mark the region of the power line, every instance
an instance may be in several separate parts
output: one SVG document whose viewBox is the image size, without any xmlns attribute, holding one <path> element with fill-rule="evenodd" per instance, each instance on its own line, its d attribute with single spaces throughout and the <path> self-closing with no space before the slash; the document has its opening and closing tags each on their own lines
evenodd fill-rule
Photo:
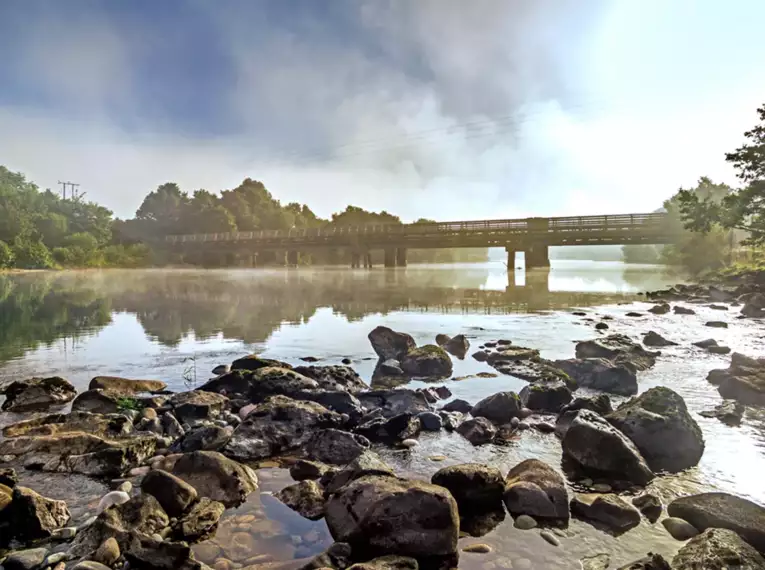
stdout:
<svg viewBox="0 0 765 570">
<path fill-rule="evenodd" d="M 75 183 L 68 181 L 63 182 L 58 180 L 58 184 L 62 186 L 62 199 L 66 201 L 66 194 L 67 186 L 71 187 L 70 198 L 72 200 L 76 200 L 82 197 L 83 194 L 78 194 L 76 188 L 80 186 L 80 183 Z"/>
</svg>

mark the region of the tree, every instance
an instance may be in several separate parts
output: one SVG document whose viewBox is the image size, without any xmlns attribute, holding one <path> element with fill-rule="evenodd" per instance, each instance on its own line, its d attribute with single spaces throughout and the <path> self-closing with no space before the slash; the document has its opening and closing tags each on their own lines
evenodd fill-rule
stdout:
<svg viewBox="0 0 765 570">
<path fill-rule="evenodd" d="M 12 249 L 4 242 L 0 240 L 0 269 L 7 269 L 13 267 L 14 263 L 14 255 Z"/>
<path fill-rule="evenodd" d="M 719 202 L 697 195 L 690 191 L 681 191 L 678 197 L 679 206 L 685 227 L 698 233 L 708 233 L 717 225 L 730 229 L 736 229 L 748 232 L 750 236 L 743 242 L 751 244 L 765 244 L 765 167 L 765 104 L 758 109 L 760 123 L 743 135 L 749 141 L 731 153 L 726 153 L 726 160 L 736 168 L 738 178 L 746 185 L 742 188 L 731 193 Z"/>
<path fill-rule="evenodd" d="M 161 236 L 181 233 L 181 221 L 190 198 L 181 191 L 178 185 L 174 183 L 165 183 L 146 196 L 136 213 L 136 219 L 149 222 L 146 227 L 151 228 L 155 236 Z"/>
<path fill-rule="evenodd" d="M 45 269 L 53 267 L 54 263 L 49 250 L 40 240 L 33 240 L 17 239 L 13 247 L 13 253 L 16 267 L 27 269 Z"/>
</svg>

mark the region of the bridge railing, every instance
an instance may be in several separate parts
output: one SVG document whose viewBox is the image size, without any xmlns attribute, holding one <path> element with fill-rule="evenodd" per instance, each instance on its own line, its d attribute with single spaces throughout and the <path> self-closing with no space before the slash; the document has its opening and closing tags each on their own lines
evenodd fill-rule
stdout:
<svg viewBox="0 0 765 570">
<path fill-rule="evenodd" d="M 434 222 L 411 224 L 382 224 L 282 230 L 266 230 L 166 236 L 166 241 L 173 243 L 231 241 L 325 237 L 348 235 L 360 236 L 369 235 L 413 235 L 444 234 L 464 232 L 548 233 L 554 232 L 626 230 L 633 229 L 660 228 L 667 218 L 665 213 L 639 214 L 512 219 L 447 222 Z"/>
</svg>

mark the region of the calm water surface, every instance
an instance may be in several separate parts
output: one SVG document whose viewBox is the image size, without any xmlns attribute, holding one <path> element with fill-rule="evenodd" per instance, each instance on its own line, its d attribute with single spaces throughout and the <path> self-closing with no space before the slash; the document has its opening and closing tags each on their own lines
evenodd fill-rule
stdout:
<svg viewBox="0 0 765 570">
<path fill-rule="evenodd" d="M 655 368 L 640 375 L 640 391 L 662 384 L 680 392 L 703 430 L 707 447 L 699 467 L 682 474 L 659 478 L 651 487 L 665 499 L 700 490 L 721 489 L 765 503 L 765 417 L 750 409 L 741 428 L 732 428 L 696 414 L 721 402 L 716 389 L 704 380 L 709 369 L 728 366 L 729 357 L 710 355 L 689 343 L 711 337 L 739 352 L 764 357 L 763 323 L 736 320 L 737 310 L 719 311 L 700 306 L 695 316 L 650 315 L 635 319 L 624 314 L 649 308 L 636 294 L 678 281 L 658 266 L 626 266 L 619 263 L 556 261 L 549 273 L 508 274 L 502 263 L 410 267 L 404 270 L 351 271 L 340 269 L 179 271 L 113 271 L 0 275 L 0 381 L 54 374 L 68 378 L 82 391 L 96 374 L 162 379 L 178 391 L 207 380 L 213 367 L 251 351 L 298 365 L 301 357 L 313 356 L 330 365 L 348 357 L 362 377 L 369 381 L 376 358 L 365 335 L 380 323 L 411 334 L 418 343 L 432 342 L 437 333 L 465 333 L 474 346 L 500 337 L 541 350 L 543 358 L 572 358 L 575 341 L 597 336 L 592 319 L 609 314 L 611 330 L 636 338 L 652 329 L 680 344 L 664 351 Z M 291 482 L 285 469 L 260 468 L 261 488 L 240 508 L 227 511 L 215 538 L 196 547 L 198 557 L 209 564 L 224 556 L 237 567 L 266 568 L 283 561 L 288 569 L 332 543 L 324 523 L 304 520 L 268 495 Z M 484 541 L 495 549 L 488 555 L 462 553 L 460 568 L 579 568 L 579 558 L 603 552 L 610 553 L 613 568 L 651 551 L 672 555 L 681 544 L 670 539 L 661 525 L 643 525 L 617 538 L 575 520 L 561 535 L 561 547 L 550 546 L 534 531 L 517 531 L 509 518 L 483 537 L 461 539 L 461 545 Z M 521 460 L 535 456 L 559 467 L 562 450 L 556 437 L 529 430 L 512 445 L 474 447 L 458 435 L 422 434 L 419 447 L 410 451 L 378 450 L 400 473 L 427 479 L 442 466 L 469 461 L 486 462 L 506 471 Z M 46 495 L 68 500 L 75 519 L 88 517 L 104 490 L 101 484 L 84 478 L 26 474 L 28 484 Z M 456 396 L 473 402 L 499 390 L 519 390 L 526 383 L 509 376 L 475 379 L 472 375 L 493 370 L 469 358 L 455 361 L 454 376 L 468 378 L 444 382 Z M 729 321 L 729 329 L 709 329 L 702 324 L 710 319 Z M 9 414 L 0 414 L 0 425 L 19 419 Z M 442 463 L 428 459 L 438 453 L 448 457 Z M 584 317 L 571 314 L 577 308 L 589 313 Z"/>
</svg>

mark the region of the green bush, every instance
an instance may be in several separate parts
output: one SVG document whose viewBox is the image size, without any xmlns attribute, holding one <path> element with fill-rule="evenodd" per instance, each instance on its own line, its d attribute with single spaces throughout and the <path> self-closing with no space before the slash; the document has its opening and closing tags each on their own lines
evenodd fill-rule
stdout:
<svg viewBox="0 0 765 570">
<path fill-rule="evenodd" d="M 46 269 L 54 266 L 54 261 L 48 248 L 40 241 L 17 240 L 13 248 L 13 254 L 15 257 L 15 265 L 20 268 L 27 269 Z"/>
<path fill-rule="evenodd" d="M 0 269 L 10 268 L 14 266 L 14 261 L 15 257 L 13 251 L 9 245 L 2 241 L 0 241 Z"/>
</svg>

